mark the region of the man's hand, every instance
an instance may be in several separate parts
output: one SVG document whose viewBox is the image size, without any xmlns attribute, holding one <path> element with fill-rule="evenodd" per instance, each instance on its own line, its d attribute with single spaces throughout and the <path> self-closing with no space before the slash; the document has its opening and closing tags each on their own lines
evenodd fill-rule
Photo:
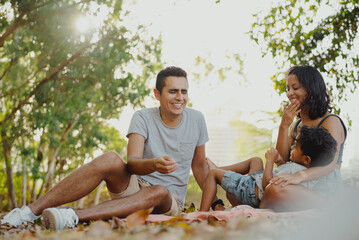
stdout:
<svg viewBox="0 0 359 240">
<path fill-rule="evenodd" d="M 154 161 L 154 170 L 159 172 L 160 173 L 165 174 L 170 173 L 176 170 L 178 165 L 177 165 L 176 161 L 167 156 L 163 156 L 165 157 L 155 158 Z"/>
</svg>

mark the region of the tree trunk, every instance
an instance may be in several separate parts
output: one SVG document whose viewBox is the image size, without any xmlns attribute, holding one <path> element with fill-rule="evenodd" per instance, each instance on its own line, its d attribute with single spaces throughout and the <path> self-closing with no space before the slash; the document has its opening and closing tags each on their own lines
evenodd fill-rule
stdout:
<svg viewBox="0 0 359 240">
<path fill-rule="evenodd" d="M 66 159 L 64 158 L 62 159 L 60 159 L 59 173 L 57 174 L 59 174 L 58 177 L 59 177 L 58 180 L 61 181 L 63 179 L 64 175 L 64 167 L 66 163 Z"/>
<path fill-rule="evenodd" d="M 24 206 L 28 203 L 26 202 L 27 188 L 27 167 L 26 160 L 24 157 L 23 162 L 23 168 L 22 185 L 22 195 L 21 202 L 22 206 Z"/>
<path fill-rule="evenodd" d="M 54 149 L 53 150 L 49 149 L 49 159 L 48 170 L 46 176 L 39 193 L 37 197 L 41 196 L 42 192 L 45 187 L 46 191 L 48 191 L 52 186 L 53 184 L 54 176 L 56 161 L 57 156 L 60 150 L 63 143 L 66 139 L 69 133 L 80 117 L 80 115 L 78 115 L 74 120 L 69 123 L 63 132 L 60 141 L 59 145 Z"/>
<path fill-rule="evenodd" d="M 17 207 L 14 184 L 13 180 L 13 176 L 11 159 L 10 155 L 11 147 L 7 140 L 6 134 L 3 129 L 1 133 L 4 158 L 5 159 L 6 171 L 6 178 L 7 182 L 6 183 L 8 191 L 8 196 L 9 208 L 12 209 Z"/>
<path fill-rule="evenodd" d="M 79 200 L 78 201 L 78 207 L 81 209 L 85 208 L 84 207 L 84 201 L 85 197 L 84 197 Z"/>
<path fill-rule="evenodd" d="M 33 181 L 33 187 L 31 193 L 31 202 L 32 202 L 36 201 L 37 197 L 36 191 L 37 183 L 37 178 L 34 178 Z"/>
<path fill-rule="evenodd" d="M 45 180 L 43 180 L 39 191 L 37 195 L 37 199 L 38 198 L 42 195 L 42 193 L 44 190 L 46 186 L 49 173 L 50 169 L 50 165 L 53 154 L 53 148 L 52 150 L 49 146 L 48 153 L 48 170 L 45 177 Z"/>
<path fill-rule="evenodd" d="M 102 181 L 98 187 L 96 191 L 96 193 L 94 201 L 94 205 L 98 205 L 99 203 L 100 198 L 101 196 L 101 192 L 105 184 L 105 181 Z"/>
<path fill-rule="evenodd" d="M 73 127 L 77 122 L 79 118 L 79 115 L 78 117 L 69 123 L 63 132 L 61 136 L 59 145 L 54 150 L 50 160 L 48 172 L 45 179 L 46 185 L 46 190 L 48 190 L 52 187 L 54 180 L 55 167 L 56 163 L 56 159 L 64 141 L 65 141 L 68 135 L 72 129 Z"/>
<path fill-rule="evenodd" d="M 36 193 L 38 180 L 39 176 L 38 172 L 41 162 L 42 164 L 43 158 L 43 152 L 44 152 L 46 148 L 46 144 L 44 142 L 44 132 L 41 136 L 40 141 L 40 147 L 39 147 L 34 167 L 38 170 L 34 172 L 33 177 L 33 184 L 31 193 L 31 202 L 33 202 L 37 199 L 37 195 Z"/>
</svg>

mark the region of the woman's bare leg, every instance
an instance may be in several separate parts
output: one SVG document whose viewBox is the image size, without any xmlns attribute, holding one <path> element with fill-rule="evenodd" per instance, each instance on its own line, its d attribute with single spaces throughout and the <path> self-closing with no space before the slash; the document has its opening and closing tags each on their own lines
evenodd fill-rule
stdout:
<svg viewBox="0 0 359 240">
<path fill-rule="evenodd" d="M 310 209 L 322 207 L 328 202 L 323 196 L 300 185 L 288 185 L 284 187 L 280 185 L 271 184 L 266 187 L 262 200 L 261 199 L 260 208 L 268 208 L 278 212 L 291 211 L 297 211 Z"/>
</svg>

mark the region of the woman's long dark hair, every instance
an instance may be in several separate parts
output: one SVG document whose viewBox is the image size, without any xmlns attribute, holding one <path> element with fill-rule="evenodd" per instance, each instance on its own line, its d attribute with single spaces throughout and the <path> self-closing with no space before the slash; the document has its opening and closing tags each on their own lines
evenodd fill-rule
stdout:
<svg viewBox="0 0 359 240">
<path fill-rule="evenodd" d="M 304 100 L 302 104 L 304 106 L 310 106 L 309 113 L 309 117 L 313 120 L 323 116 L 327 111 L 331 112 L 332 108 L 330 102 L 330 98 L 323 78 L 320 72 L 315 68 L 310 66 L 304 65 L 300 65 L 298 66 L 294 66 L 290 68 L 288 72 L 288 76 L 292 74 L 296 75 L 298 79 L 301 84 L 307 91 L 307 95 Z"/>
</svg>

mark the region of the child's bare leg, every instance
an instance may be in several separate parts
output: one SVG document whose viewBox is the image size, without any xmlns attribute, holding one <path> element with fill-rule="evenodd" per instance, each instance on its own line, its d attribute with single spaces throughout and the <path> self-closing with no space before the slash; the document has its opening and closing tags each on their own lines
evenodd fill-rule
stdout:
<svg viewBox="0 0 359 240">
<path fill-rule="evenodd" d="M 233 207 L 241 204 L 236 198 L 235 196 L 227 192 L 226 195 L 226 197 L 230 203 Z"/>
<path fill-rule="evenodd" d="M 212 203 L 214 199 L 217 192 L 217 184 L 221 184 L 222 178 L 224 174 L 226 171 L 219 169 L 212 169 L 208 174 L 204 185 L 201 203 L 200 210 L 201 211 L 209 211 Z"/>
<path fill-rule="evenodd" d="M 206 156 L 206 161 L 209 168 L 209 170 L 218 168 L 218 166 L 212 161 L 207 157 Z"/>
<path fill-rule="evenodd" d="M 228 170 L 245 175 L 246 174 L 251 174 L 258 171 L 262 171 L 264 169 L 263 166 L 263 162 L 261 158 L 257 157 L 253 157 L 249 159 L 244 161 L 238 162 L 238 163 L 226 166 L 220 167 L 218 168 L 220 169 L 228 171 Z"/>
</svg>

